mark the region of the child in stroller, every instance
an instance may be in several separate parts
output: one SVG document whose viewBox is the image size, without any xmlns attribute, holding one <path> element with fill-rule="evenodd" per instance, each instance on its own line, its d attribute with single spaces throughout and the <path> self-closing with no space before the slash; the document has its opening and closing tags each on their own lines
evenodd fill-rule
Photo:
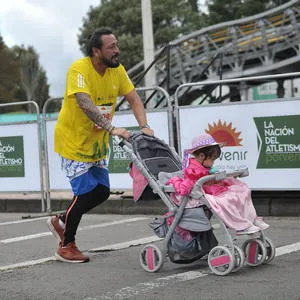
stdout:
<svg viewBox="0 0 300 300">
<path fill-rule="evenodd" d="M 202 188 L 209 203 L 213 210 L 229 228 L 237 231 L 237 234 L 251 234 L 268 228 L 270 226 L 261 219 L 257 215 L 251 199 L 251 192 L 246 184 L 233 177 L 229 177 L 217 182 L 213 181 L 206 182 Z M 179 206 L 182 200 L 182 196 L 190 194 L 193 187 L 197 180 L 204 176 L 211 174 L 216 171 L 213 167 L 214 161 L 220 157 L 222 144 L 216 142 L 212 136 L 208 134 L 201 134 L 192 140 L 192 146 L 188 149 L 184 151 L 183 168 L 183 177 L 176 176 L 168 180 L 167 184 L 173 184 L 175 191 L 172 195 L 172 200 Z M 194 199 L 190 198 L 186 207 L 198 207 L 204 204 L 198 199 Z"/>
<path fill-rule="evenodd" d="M 248 265 L 256 266 L 271 261 L 275 256 L 275 248 L 269 238 L 265 237 L 260 230 L 259 237 L 252 237 L 244 242 L 242 249 L 234 244 L 234 240 L 222 221 L 214 212 L 203 192 L 202 185 L 210 180 L 224 180 L 227 176 L 234 177 L 248 176 L 245 170 L 235 172 L 228 174 L 224 172 L 207 175 L 197 180 L 193 187 L 191 182 L 186 194 L 182 195 L 176 194 L 176 185 L 182 187 L 190 181 L 184 182 L 184 174 L 181 161 L 175 150 L 157 137 L 151 137 L 135 131 L 128 141 L 124 140 L 120 144 L 129 155 L 133 165 L 145 178 L 154 193 L 158 195 L 167 207 L 168 211 L 164 216 L 155 218 L 150 225 L 159 237 L 164 238 L 162 248 L 154 244 L 145 245 L 140 252 L 140 262 L 143 269 L 149 272 L 156 272 L 161 268 L 167 256 L 173 263 L 190 263 L 204 257 L 208 254 L 208 265 L 216 275 L 226 275 L 232 271 L 236 271 L 244 265 L 245 259 Z M 221 239 L 224 246 L 220 246 L 220 241 L 216 239 L 210 220 L 211 216 L 219 221 L 219 228 L 224 233 Z M 130 172 L 133 178 L 133 190 L 136 183 L 134 173 Z M 193 201 L 197 201 L 197 205 L 190 205 Z"/>
</svg>

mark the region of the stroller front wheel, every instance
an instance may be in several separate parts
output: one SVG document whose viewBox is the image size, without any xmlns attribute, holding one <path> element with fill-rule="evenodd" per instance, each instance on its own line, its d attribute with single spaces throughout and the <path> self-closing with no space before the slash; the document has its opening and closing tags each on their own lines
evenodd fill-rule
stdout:
<svg viewBox="0 0 300 300">
<path fill-rule="evenodd" d="M 216 246 L 209 252 L 208 259 L 208 264 L 212 272 L 216 274 L 216 275 L 220 275 L 223 276 L 228 274 L 232 271 L 235 266 L 235 260 L 232 253 L 231 252 L 227 247 L 223 246 Z"/>
<path fill-rule="evenodd" d="M 236 272 L 241 269 L 244 265 L 245 261 L 245 255 L 243 251 L 239 246 L 235 245 L 234 246 L 234 253 L 235 261 L 235 265 L 232 271 L 232 272 Z"/>
<path fill-rule="evenodd" d="M 267 253 L 267 255 L 265 261 L 263 263 L 265 264 L 270 262 L 275 258 L 276 250 L 275 246 L 271 239 L 267 237 L 266 236 L 263 240 L 264 243 L 266 247 Z"/>
<path fill-rule="evenodd" d="M 162 266 L 164 262 L 163 260 L 163 256 L 161 251 L 156 245 L 152 244 L 148 244 L 141 249 L 140 254 L 140 263 L 143 269 L 148 272 L 157 272 Z"/>
<path fill-rule="evenodd" d="M 265 262 L 267 255 L 267 251 L 266 246 L 261 240 L 257 239 L 252 239 L 245 241 L 242 246 L 243 252 L 244 250 L 246 260 L 245 261 L 248 266 L 256 266 L 260 265 Z"/>
</svg>

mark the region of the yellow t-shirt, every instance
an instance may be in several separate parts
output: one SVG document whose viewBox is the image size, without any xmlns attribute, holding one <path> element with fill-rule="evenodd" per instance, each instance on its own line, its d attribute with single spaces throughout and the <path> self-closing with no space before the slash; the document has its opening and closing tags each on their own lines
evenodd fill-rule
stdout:
<svg viewBox="0 0 300 300">
<path fill-rule="evenodd" d="M 93 162 L 105 158 L 107 153 L 108 147 L 109 136 L 108 132 L 96 126 L 79 107 L 75 98 L 75 94 L 80 92 L 88 94 L 99 110 L 103 112 L 106 118 L 112 119 L 115 112 L 116 102 L 118 96 L 125 95 L 132 91 L 134 87 L 125 70 L 122 65 L 116 68 L 107 68 L 105 74 L 102 76 L 94 69 L 90 57 L 85 57 L 74 62 L 70 67 L 67 74 L 66 87 L 62 108 L 59 114 L 55 129 L 54 140 L 54 150 L 62 156 L 68 159 L 84 162 Z"/>
</svg>

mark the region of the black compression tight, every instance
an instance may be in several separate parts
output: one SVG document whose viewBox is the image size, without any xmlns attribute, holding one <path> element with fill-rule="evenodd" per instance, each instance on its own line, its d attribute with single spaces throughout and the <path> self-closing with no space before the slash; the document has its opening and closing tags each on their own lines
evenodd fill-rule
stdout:
<svg viewBox="0 0 300 300">
<path fill-rule="evenodd" d="M 87 193 L 78 196 L 74 196 L 72 202 L 66 212 L 66 213 L 60 216 L 60 219 L 65 223 L 64 240 L 63 244 L 64 246 L 71 242 L 74 242 L 76 233 L 83 214 L 87 213 L 89 211 L 93 208 L 107 200 L 110 194 L 110 190 L 105 186 L 101 185 L 97 185 L 93 190 Z"/>
</svg>

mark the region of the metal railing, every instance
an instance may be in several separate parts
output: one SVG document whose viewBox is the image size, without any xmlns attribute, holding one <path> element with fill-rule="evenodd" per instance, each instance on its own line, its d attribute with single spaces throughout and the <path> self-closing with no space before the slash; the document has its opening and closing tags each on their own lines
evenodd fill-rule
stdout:
<svg viewBox="0 0 300 300">
<path fill-rule="evenodd" d="M 239 84 L 244 83 L 248 81 L 253 81 L 253 80 L 261 82 L 279 79 L 296 78 L 300 78 L 300 72 L 293 72 L 295 73 L 290 73 L 271 75 L 260 76 L 246 77 L 232 79 L 216 80 L 201 82 L 186 83 L 181 85 L 177 87 L 174 97 L 175 103 L 174 110 L 174 114 L 176 127 L 178 147 L 178 152 L 181 156 L 181 133 L 179 115 L 179 110 L 183 107 L 179 105 L 179 96 L 180 92 L 184 89 L 189 89 L 192 87 L 200 86 L 200 87 L 204 85 L 208 86 L 212 86 L 230 84 L 235 83 Z"/>
<path fill-rule="evenodd" d="M 258 75 L 281 73 L 286 72 L 287 67 L 292 71 L 297 71 L 300 66 L 299 60 L 300 48 L 300 4 L 298 0 L 293 0 L 283 5 L 260 14 L 238 20 L 218 24 L 194 32 L 169 43 L 167 52 L 165 47 L 157 52 L 155 60 L 156 80 L 158 85 L 163 87 L 172 97 L 179 85 L 186 83 L 218 79 L 221 64 L 222 77 L 227 79 Z M 144 68 L 145 63 L 141 62 L 128 71 L 133 81 L 138 84 L 145 73 Z M 216 54 L 222 54 L 215 60 Z M 191 102 L 194 96 L 190 95 Z"/>
</svg>

